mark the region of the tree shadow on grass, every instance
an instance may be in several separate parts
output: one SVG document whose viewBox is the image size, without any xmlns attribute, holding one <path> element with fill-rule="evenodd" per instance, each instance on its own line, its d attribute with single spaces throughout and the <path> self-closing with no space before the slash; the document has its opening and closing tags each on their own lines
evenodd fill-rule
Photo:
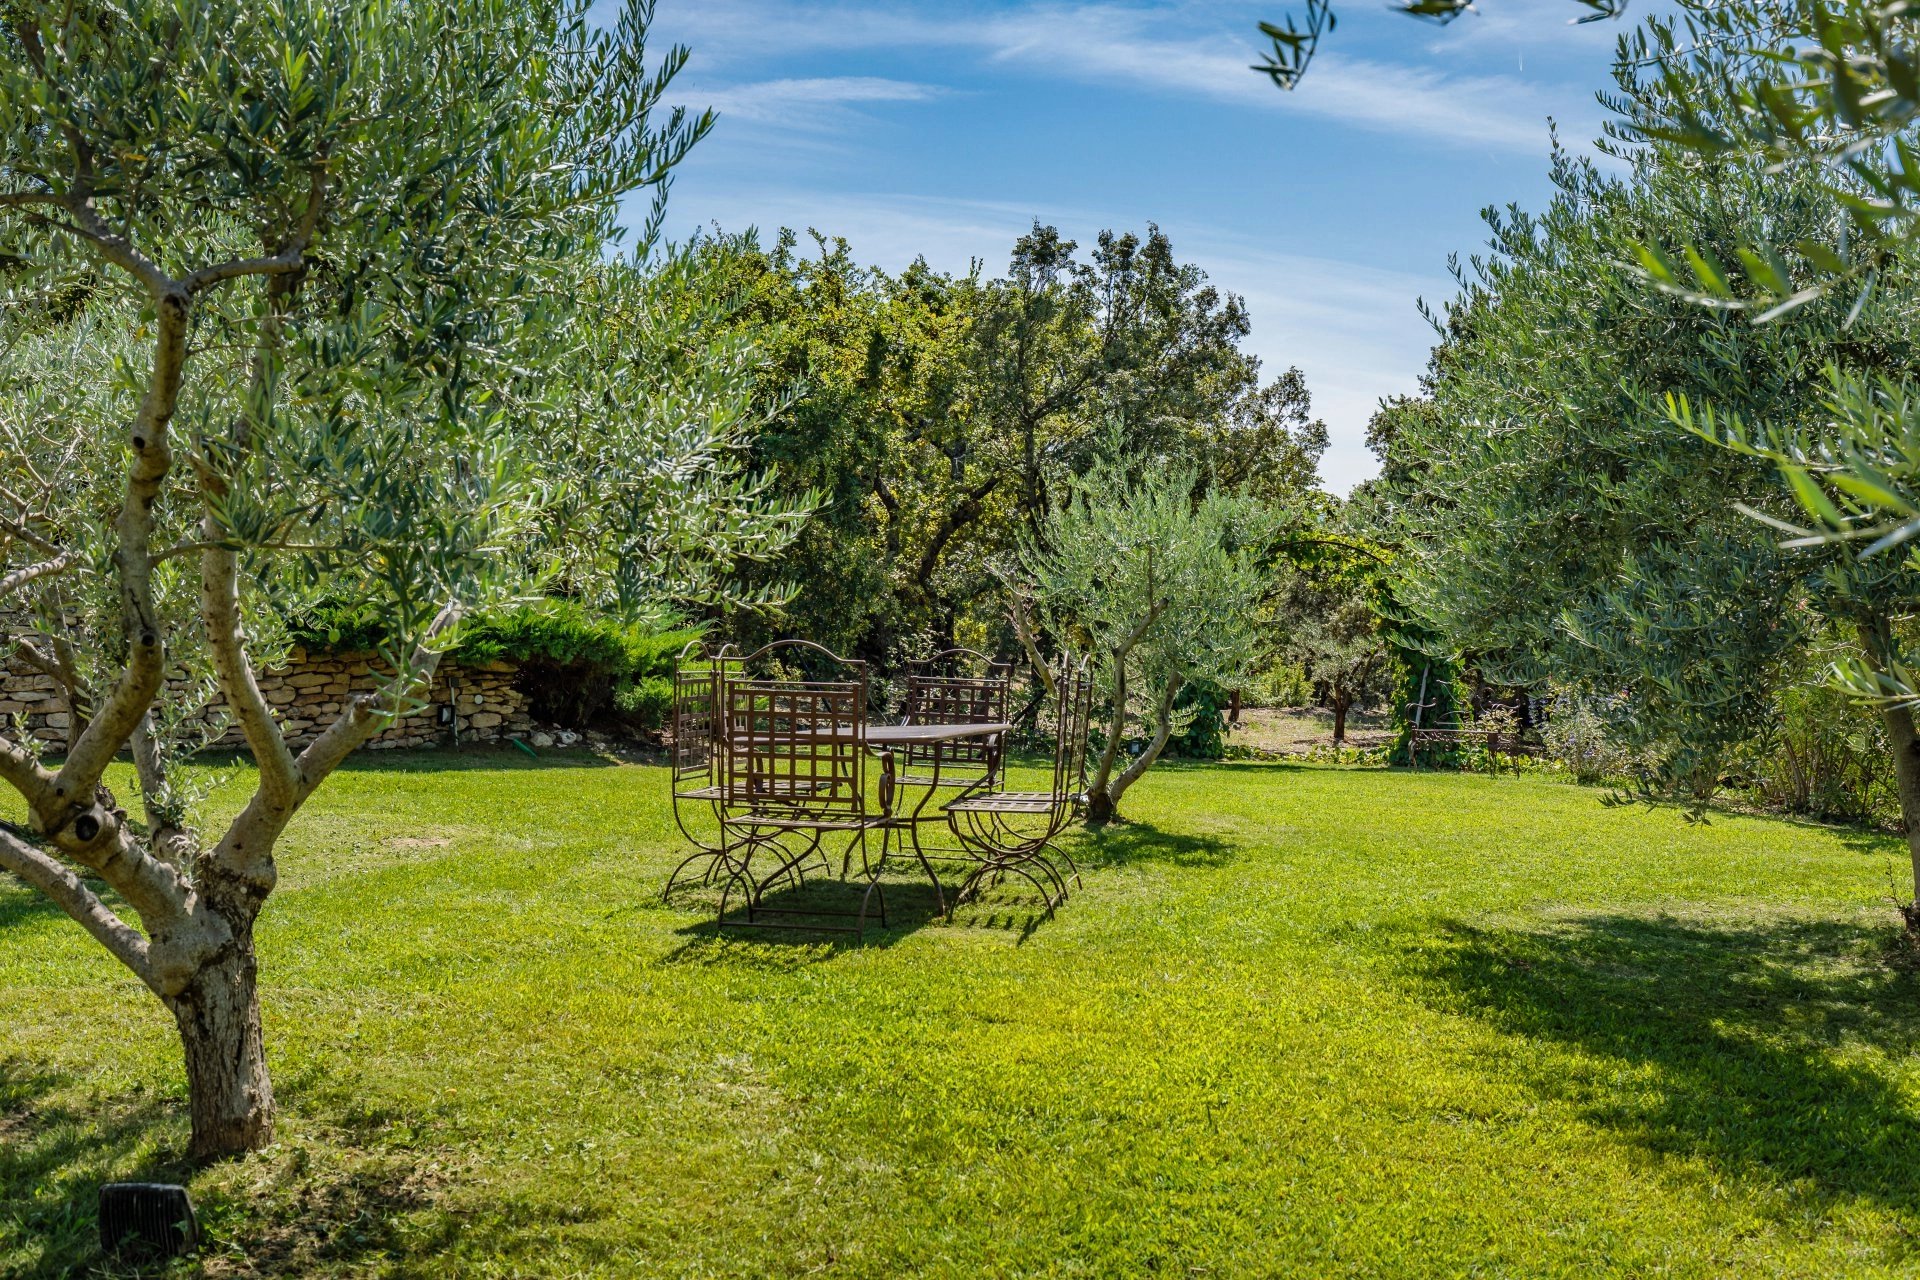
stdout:
<svg viewBox="0 0 1920 1280">
<path fill-rule="evenodd" d="M 507 743 L 478 743 L 461 746 L 421 749 L 359 751 L 348 757 L 341 767 L 343 771 L 366 773 L 433 773 L 475 771 L 532 772 L 557 769 L 616 768 L 629 762 L 586 747 L 538 749 L 533 756 Z"/>
<path fill-rule="evenodd" d="M 9 876 L 0 876 L 0 931 L 54 917 L 65 918 L 65 914 L 46 896 Z"/>
<path fill-rule="evenodd" d="M 192 1172 L 176 1154 L 185 1131 L 161 1098 L 107 1099 L 83 1108 L 55 1098 L 65 1082 L 59 1076 L 17 1059 L 0 1061 L 0 1251 L 0 1265 L 12 1267 L 9 1276 L 48 1277 L 84 1274 L 143 1275 L 138 1262 L 117 1263 L 99 1251 L 97 1212 L 98 1186 L 108 1180 L 181 1182 Z"/>
<path fill-rule="evenodd" d="M 1089 827 L 1063 837 L 1065 849 L 1082 870 L 1151 862 L 1182 868 L 1205 869 L 1224 867 L 1238 858 L 1237 846 L 1216 836 L 1169 833 L 1145 822 L 1127 821 L 1096 828 Z"/>
<path fill-rule="evenodd" d="M 1527 1039 L 1557 1041 L 1601 1060 L 1527 1062 L 1536 1090 L 1569 1103 L 1585 1117 L 1662 1154 L 1704 1158 L 1723 1170 L 1790 1187 L 1823 1202 L 1865 1200 L 1920 1215 L 1920 1116 L 1885 1064 L 1910 1059 L 1920 1044 L 1920 980 L 1881 961 L 1889 932 L 1833 921 L 1791 919 L 1739 924 L 1610 913 L 1521 928 L 1449 922 L 1404 943 L 1410 975 L 1443 1003 Z"/>
<path fill-rule="evenodd" d="M 99 1248 L 98 1187 L 111 1181 L 149 1181 L 188 1184 L 203 1233 L 202 1257 L 220 1255 L 248 1274 L 292 1275 L 431 1253 L 451 1244 L 450 1229 L 401 1235 L 401 1216 L 430 1202 L 432 1192 L 405 1154 L 352 1149 L 330 1150 L 317 1162 L 300 1145 L 268 1154 L 268 1169 L 251 1167 L 227 1184 L 221 1175 L 242 1166 L 200 1169 L 186 1158 L 187 1123 L 180 1099 L 148 1092 L 105 1096 L 91 1095 L 72 1078 L 17 1058 L 0 1060 L 0 1271 L 23 1280 L 84 1275 L 105 1280 L 201 1274 L 194 1258 L 171 1264 L 135 1255 L 108 1255 Z"/>
</svg>

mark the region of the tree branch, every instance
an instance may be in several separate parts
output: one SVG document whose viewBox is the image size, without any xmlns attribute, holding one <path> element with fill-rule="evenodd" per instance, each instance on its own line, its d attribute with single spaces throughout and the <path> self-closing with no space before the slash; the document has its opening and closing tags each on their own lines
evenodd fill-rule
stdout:
<svg viewBox="0 0 1920 1280">
<path fill-rule="evenodd" d="M 267 257 L 231 260 L 201 268 L 188 275 L 181 283 L 188 294 L 196 295 L 217 284 L 240 277 L 282 275 L 301 270 L 305 266 L 304 249 L 295 249 Z"/>
<path fill-rule="evenodd" d="M 55 776 L 40 764 L 35 754 L 23 743 L 6 736 L 0 736 L 0 777 L 16 790 L 31 807 L 43 803 Z"/>
<path fill-rule="evenodd" d="M 1009 580 L 1005 580 L 1009 593 L 1009 618 L 1029 661 L 1050 698 L 1057 695 L 1056 682 L 1049 667 L 1040 654 L 1028 611 L 1028 601 L 1019 587 Z"/>
<path fill-rule="evenodd" d="M 1106 741 L 1098 761 L 1091 791 L 1103 795 L 1107 792 L 1113 769 L 1125 734 L 1127 690 L 1126 652 L 1116 651 L 1114 655 L 1113 690 L 1113 703 Z"/>
<path fill-rule="evenodd" d="M 241 621 L 237 555 L 213 541 L 201 554 L 201 611 L 216 676 L 222 692 L 260 769 L 262 796 L 267 802 L 291 807 L 296 801 L 299 777 L 294 757 L 261 691 L 246 650 Z M 210 510 L 204 520 L 210 541 L 217 536 L 216 518 Z"/>
<path fill-rule="evenodd" d="M 180 292 L 180 285 L 124 238 L 111 230 L 94 210 L 89 198 L 70 198 L 63 206 L 74 221 L 66 223 L 40 219 L 53 228 L 79 237 L 93 244 L 103 257 L 139 280 L 156 300 L 167 295 Z"/>
<path fill-rule="evenodd" d="M 149 962 L 149 944 L 147 939 L 112 912 L 73 871 L 0 825 L 0 865 L 43 893 L 91 934 L 156 994 L 164 994 Z"/>
<path fill-rule="evenodd" d="M 66 552 L 50 560 L 27 566 L 9 575 L 0 578 L 0 599 L 37 580 L 65 572 L 76 558 L 72 552 Z"/>
<path fill-rule="evenodd" d="M 459 620 L 462 611 L 457 604 L 448 604 L 431 622 L 407 665 L 381 689 L 352 697 L 346 710 L 301 753 L 296 763 L 297 783 L 290 803 L 276 803 L 261 786 L 228 828 L 218 846 L 208 856 L 219 874 L 238 881 L 260 900 L 270 893 L 277 877 L 272 858 L 274 844 L 292 816 L 339 765 L 381 727 L 382 722 L 401 712 L 407 699 L 430 682 L 442 655 L 432 643 Z"/>
<path fill-rule="evenodd" d="M 1154 764 L 1170 740 L 1173 705 L 1185 679 L 1177 673 L 1170 677 L 1158 707 L 1155 736 L 1145 749 L 1114 782 L 1110 790 L 1111 799 L 1116 807 L 1126 791 Z"/>
<path fill-rule="evenodd" d="M 930 579 L 947 544 L 963 528 L 978 518 L 981 510 L 981 503 L 1001 482 L 1002 476 L 993 476 L 964 495 L 961 501 L 946 516 L 921 556 L 915 581 L 924 584 Z"/>
<path fill-rule="evenodd" d="M 109 762 L 127 742 L 148 711 L 162 684 L 164 663 L 162 630 L 152 592 L 150 546 L 155 523 L 153 510 L 171 469 L 172 457 L 168 433 L 183 376 L 190 301 L 176 288 L 157 298 L 158 327 L 148 388 L 128 436 L 133 462 L 116 524 L 117 544 L 114 557 L 127 636 L 127 668 L 84 732 L 77 736 L 56 781 L 57 798 L 75 806 L 88 803 Z M 68 824 L 65 816 L 40 814 L 49 831 L 59 831 Z M 110 838 L 104 828 L 96 838 Z"/>
<path fill-rule="evenodd" d="M 0 515 L 0 531 L 27 543 L 45 554 L 57 556 L 63 553 L 63 549 L 53 542 L 34 532 L 26 525 Z M 6 497 L 24 511 L 27 505 L 0 486 L 0 496 Z"/>
<path fill-rule="evenodd" d="M 310 182 L 308 205 L 294 234 L 278 251 L 270 255 L 248 259 L 236 259 L 201 268 L 188 275 L 182 284 L 189 295 L 196 295 L 208 288 L 228 280 L 248 276 L 282 276 L 302 270 L 306 264 L 305 255 L 317 231 L 326 193 L 326 168 L 323 161 L 312 166 L 309 172 Z"/>
<path fill-rule="evenodd" d="M 67 197 L 51 192 L 19 192 L 17 193 L 0 193 L 0 208 L 17 208 L 43 204 L 63 208 L 67 208 Z"/>
<path fill-rule="evenodd" d="M 304 801 L 341 762 L 382 726 L 381 722 L 399 714 L 408 698 L 430 683 L 443 656 L 433 642 L 458 622 L 463 612 L 459 605 L 450 603 L 442 609 L 426 630 L 408 665 L 412 679 L 399 672 L 383 689 L 356 697 L 345 712 L 303 751 L 298 761 L 301 784 L 300 800 Z"/>
</svg>

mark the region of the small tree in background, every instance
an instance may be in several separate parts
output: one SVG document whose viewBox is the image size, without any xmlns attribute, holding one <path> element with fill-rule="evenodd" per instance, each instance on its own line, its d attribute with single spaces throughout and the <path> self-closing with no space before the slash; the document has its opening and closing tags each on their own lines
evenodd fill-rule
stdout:
<svg viewBox="0 0 1920 1280">
<path fill-rule="evenodd" d="M 1333 745 L 1344 745 L 1348 715 L 1357 703 L 1364 703 L 1377 693 L 1387 666 L 1387 646 L 1369 584 L 1353 573 L 1343 573 L 1321 583 L 1297 579 L 1285 589 L 1280 614 L 1285 633 L 1281 651 L 1287 660 L 1299 663 L 1333 712 Z"/>
<path fill-rule="evenodd" d="M 270 1141 L 274 1115 L 256 984 L 253 924 L 276 883 L 275 845 L 301 806 L 354 749 L 408 706 L 473 609 L 535 588 L 559 563 L 574 590 L 635 611 L 707 592 L 733 559 L 777 548 L 792 522 L 724 461 L 747 397 L 737 392 L 748 356 L 702 340 L 698 321 L 664 315 L 641 273 L 608 258 L 618 198 L 663 183 L 707 120 L 650 117 L 685 53 L 646 65 L 649 0 L 631 0 L 605 28 L 588 27 L 586 0 L 385 5 L 374 0 L 118 0 L 117 4 L 9 4 L 0 17 L 0 261 L 9 261 L 0 383 L 0 639 L 61 682 L 73 710 L 64 760 L 46 760 L 22 731 L 0 732 L 0 778 L 24 800 L 26 825 L 0 824 L 0 865 L 44 893 L 138 977 L 174 1014 L 185 1054 L 195 1156 L 234 1154 Z M 288 611 L 312 593 L 360 601 L 381 620 L 390 675 L 295 753 L 253 676 Z M 170 764 L 211 691 L 219 691 L 259 767 L 257 790 L 224 828 L 205 833 Z M 111 760 L 131 748 L 141 813 L 130 815 L 102 782 Z"/>
<path fill-rule="evenodd" d="M 1027 579 L 1015 594 L 1031 596 L 1052 633 L 1073 648 L 1083 648 L 1094 657 L 1107 717 L 1093 749 L 1087 816 L 1095 824 L 1117 820 L 1122 797 L 1157 761 L 1184 718 L 1177 699 L 1189 683 L 1202 679 L 1230 689 L 1244 683 L 1259 649 L 1259 611 L 1272 587 L 1268 550 L 1282 524 L 1278 515 L 1254 499 L 1216 489 L 1196 499 L 1198 476 L 1190 470 L 1148 466 L 1136 473 L 1111 459 L 1098 462 L 1083 476 L 1069 479 L 1035 535 L 1022 541 L 1021 562 Z M 1130 762 L 1121 760 L 1130 737 L 1146 739 Z M 1024 599 L 1015 599 L 1016 616 L 1024 616 Z"/>
</svg>

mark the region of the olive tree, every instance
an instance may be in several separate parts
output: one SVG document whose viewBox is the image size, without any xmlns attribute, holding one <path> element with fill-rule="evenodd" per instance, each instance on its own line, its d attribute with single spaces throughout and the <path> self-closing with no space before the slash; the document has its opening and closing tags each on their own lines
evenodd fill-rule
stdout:
<svg viewBox="0 0 1920 1280">
<path fill-rule="evenodd" d="M 770 512 L 726 463 L 750 360 L 704 341 L 692 322 L 664 342 L 646 274 L 611 257 L 616 201 L 664 182 L 709 121 L 654 112 L 685 51 L 647 62 L 648 0 L 631 0 L 604 26 L 589 26 L 585 0 L 395 4 L 374 0 L 116 0 L 84 5 L 28 2 L 0 18 L 0 383 L 0 639 L 59 681 L 70 707 L 65 750 L 47 754 L 18 727 L 0 732 L 0 778 L 24 803 L 25 823 L 0 823 L 0 865 L 48 896 L 143 982 L 174 1016 L 183 1045 L 195 1155 L 238 1153 L 269 1141 L 275 1116 L 256 991 L 255 921 L 276 884 L 275 845 L 305 803 L 352 751 L 410 705 L 474 607 L 528 592 L 555 568 L 553 530 L 594 528 L 563 568 L 630 606 L 701 592 L 732 558 L 776 545 L 791 513 Z M 255 681 L 287 608 L 318 589 L 363 600 L 390 634 L 386 679 L 296 751 Z M 237 815 L 209 828 L 175 766 L 216 692 L 258 764 L 257 786 Z M 110 761 L 130 751 L 139 805 L 132 813 L 104 784 Z M 603 344 L 623 334 L 646 353 L 623 362 Z M 594 522 L 566 502 L 584 491 L 597 499 Z"/>
<path fill-rule="evenodd" d="M 1197 472 L 1148 464 L 1136 469 L 1105 459 L 1064 483 L 1036 533 L 1022 539 L 1020 561 L 1024 576 L 1015 584 L 1015 617 L 1037 671 L 1046 669 L 1034 650 L 1029 600 L 1053 636 L 1093 657 L 1106 721 L 1096 735 L 1087 800 L 1089 822 L 1115 821 L 1124 794 L 1152 767 L 1184 722 L 1177 701 L 1184 687 L 1201 679 L 1230 689 L 1244 684 L 1260 648 L 1260 611 L 1272 588 L 1271 551 L 1282 519 L 1258 501 L 1217 488 L 1198 497 Z M 1144 741 L 1130 761 L 1121 759 L 1136 724 Z"/>
</svg>

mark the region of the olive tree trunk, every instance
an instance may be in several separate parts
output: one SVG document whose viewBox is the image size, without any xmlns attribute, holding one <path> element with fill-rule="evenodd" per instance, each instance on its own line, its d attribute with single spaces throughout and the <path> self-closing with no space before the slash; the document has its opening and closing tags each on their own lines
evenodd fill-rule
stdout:
<svg viewBox="0 0 1920 1280">
<path fill-rule="evenodd" d="M 1089 791 L 1087 817 L 1088 824 L 1099 825 L 1120 820 L 1119 805 L 1126 791 L 1147 772 L 1162 754 L 1171 737 L 1174 704 L 1185 682 L 1179 674 L 1169 677 L 1155 708 L 1154 737 L 1125 769 L 1116 775 L 1112 773 L 1113 756 L 1117 753 L 1117 743 L 1124 738 L 1125 706 L 1116 706 L 1108 735 L 1109 750 L 1103 754 L 1102 765 Z"/>
<path fill-rule="evenodd" d="M 1889 739 L 1904 834 L 1908 845 L 1916 895 L 1920 899 L 1920 741 L 1911 707 L 1889 703 L 1880 712 Z M 1861 624 L 1858 629 L 1859 642 L 1873 668 L 1881 672 L 1889 670 L 1897 654 L 1891 621 L 1883 616 Z M 1914 900 L 1900 907 L 1909 933 L 1920 934 L 1920 900 Z"/>
<path fill-rule="evenodd" d="M 272 1086 L 266 1060 L 257 987 L 257 965 L 251 925 L 237 931 L 232 943 L 194 975 L 184 990 L 170 1002 L 183 1046 L 192 1130 L 191 1155 L 204 1160 L 256 1149 L 272 1141 L 275 1111 Z"/>
<path fill-rule="evenodd" d="M 120 672 L 86 703 L 94 709 L 56 770 L 24 739 L 0 733 L 0 779 L 26 803 L 30 832 L 0 826 L 0 865 L 49 897 L 146 984 L 174 1015 L 182 1043 L 193 1128 L 191 1151 L 201 1159 L 245 1153 L 271 1140 L 274 1104 L 261 1027 L 252 926 L 277 879 L 274 846 L 295 814 L 344 759 L 389 721 L 432 676 L 440 660 L 436 640 L 460 615 L 451 602 L 429 626 L 410 662 L 377 690 L 355 695 L 331 724 L 296 756 L 260 691 L 246 647 L 237 556 L 216 516 L 226 483 L 209 471 L 198 482 L 205 515 L 197 618 L 222 695 L 260 769 L 256 791 L 211 849 L 161 800 L 172 792 L 150 732 L 153 708 L 162 693 L 167 639 L 154 589 L 156 506 L 174 478 L 170 429 L 182 383 L 190 318 L 199 290 L 243 274 L 286 275 L 300 267 L 303 244 L 271 259 L 210 267 L 181 282 L 113 241 L 102 241 L 127 258 L 155 295 L 156 331 L 146 394 L 128 429 L 128 477 L 114 527 L 117 544 L 112 560 L 126 636 Z M 144 827 L 131 821 L 102 782 L 110 763 L 130 751 L 146 810 Z M 33 574 L 55 579 L 75 562 L 76 553 L 14 520 L 9 524 L 48 557 Z M 138 928 L 92 889 L 76 867 L 109 884 L 138 922 Z M 69 206 L 74 217 L 92 216 L 84 204 Z M 235 440 L 245 442 L 247 423 L 235 424 Z M 17 573 L 0 589 L 26 580 Z"/>
<path fill-rule="evenodd" d="M 1905 706 L 1889 706 L 1881 712 L 1890 743 L 1903 828 L 1909 850 L 1916 888 L 1920 890 L 1920 742 L 1912 711 Z M 1920 933 L 1920 905 L 1910 904 L 1902 908 L 1909 931 Z"/>
</svg>

